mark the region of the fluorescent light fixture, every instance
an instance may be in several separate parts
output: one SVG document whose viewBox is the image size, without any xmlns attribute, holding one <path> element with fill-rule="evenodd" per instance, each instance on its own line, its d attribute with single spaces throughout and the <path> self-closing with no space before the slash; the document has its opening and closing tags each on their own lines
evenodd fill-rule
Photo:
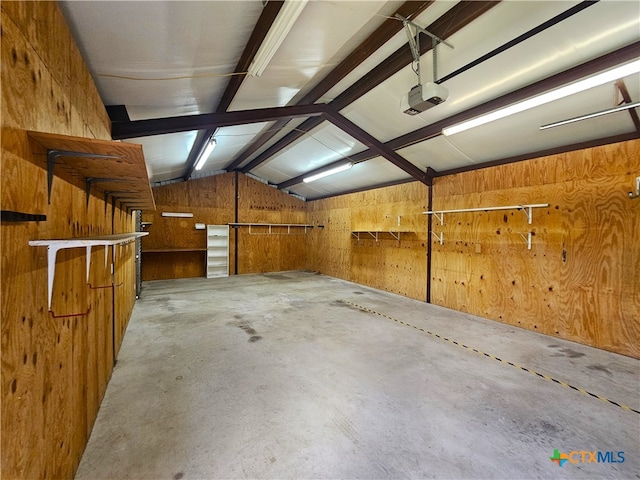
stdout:
<svg viewBox="0 0 640 480">
<path fill-rule="evenodd" d="M 198 171 L 202 168 L 215 148 L 217 144 L 216 140 L 211 137 L 206 146 L 200 155 L 195 166 L 195 170 Z"/>
<path fill-rule="evenodd" d="M 193 217 L 193 213 L 189 213 L 171 212 L 162 212 L 161 215 L 162 217 L 166 217 L 187 218 L 191 218 Z"/>
<path fill-rule="evenodd" d="M 305 183 L 309 183 L 324 177 L 331 175 L 350 169 L 354 165 L 350 162 L 345 164 L 344 164 L 317 174 L 304 178 L 303 181 Z"/>
<path fill-rule="evenodd" d="M 621 78 L 636 73 L 640 72 L 640 59 L 632 62 L 595 75 L 576 82 L 553 90 L 506 107 L 452 126 L 442 129 L 443 135 L 451 135 L 500 119 L 562 98 Z"/>
<path fill-rule="evenodd" d="M 261 76 L 270 61 L 290 31 L 302 11 L 305 7 L 308 0 L 286 0 L 282 6 L 276 18 L 254 57 L 252 62 L 248 69 L 249 76 L 257 77 Z"/>
<path fill-rule="evenodd" d="M 576 117 L 553 123 L 544 125 L 538 128 L 541 130 L 547 129 L 572 123 L 596 117 L 629 109 L 640 107 L 640 102 L 633 103 L 623 104 L 613 108 L 592 113 Z"/>
</svg>

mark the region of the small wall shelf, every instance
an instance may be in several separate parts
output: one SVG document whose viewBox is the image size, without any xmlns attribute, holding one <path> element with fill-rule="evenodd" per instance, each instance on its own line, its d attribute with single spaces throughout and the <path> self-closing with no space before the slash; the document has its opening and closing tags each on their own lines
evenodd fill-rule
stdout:
<svg viewBox="0 0 640 480">
<path fill-rule="evenodd" d="M 52 292 L 55 275 L 56 262 L 57 252 L 62 249 L 79 248 L 86 248 L 86 270 L 87 284 L 89 281 L 91 250 L 93 246 L 111 246 L 122 245 L 134 241 L 138 238 L 149 234 L 146 232 L 135 232 L 133 233 L 109 235 L 105 236 L 83 237 L 67 239 L 33 240 L 29 241 L 29 246 L 46 246 L 48 251 L 47 263 L 48 279 L 48 309 L 51 309 Z M 105 248 L 105 266 L 108 258 L 107 253 L 108 248 Z M 115 250 L 113 256 L 115 262 Z"/>
<path fill-rule="evenodd" d="M 351 235 L 359 241 L 361 239 L 360 235 L 369 235 L 378 242 L 380 240 L 381 234 L 390 234 L 395 240 L 400 241 L 401 235 L 406 234 L 415 233 L 412 231 L 388 230 L 373 231 L 375 230 L 361 230 L 357 231 L 352 231 Z"/>
<path fill-rule="evenodd" d="M 308 229 L 315 227 L 313 225 L 305 224 L 286 224 L 264 223 L 229 223 L 228 225 L 233 228 L 244 227 L 249 227 L 249 234 L 253 234 L 257 235 L 261 234 L 265 235 L 278 234 L 284 234 L 281 232 L 274 232 L 272 228 L 287 228 L 287 234 L 291 234 L 291 229 L 304 228 L 304 233 L 306 233 Z M 252 227 L 267 227 L 267 232 L 256 232 L 252 231 Z"/>
<path fill-rule="evenodd" d="M 427 211 L 423 212 L 424 215 L 432 214 L 438 218 L 442 226 L 445 213 L 453 213 L 476 212 L 485 211 L 508 210 L 519 210 L 523 212 L 527 218 L 530 225 L 532 222 L 532 208 L 542 208 L 549 207 L 548 203 L 543 204 L 531 204 L 507 206 L 482 207 L 462 209 L 441 210 Z"/>
<path fill-rule="evenodd" d="M 527 204 L 506 206 L 481 207 L 461 209 L 440 210 L 426 211 L 421 213 L 428 215 L 432 214 L 440 221 L 440 225 L 444 225 L 444 214 L 488 211 L 507 210 L 521 210 L 528 220 L 528 224 L 532 224 L 534 208 L 545 208 L 550 206 L 547 202 L 542 204 Z M 522 233 L 518 232 L 525 242 L 529 251 L 531 247 L 532 232 Z M 435 232 L 431 232 L 434 237 L 439 241 L 440 245 L 444 244 L 443 232 L 436 234 Z"/>
<path fill-rule="evenodd" d="M 104 191 L 106 204 L 108 197 L 118 201 L 129 210 L 156 210 L 141 144 L 136 144 L 29 131 L 28 136 L 47 150 L 48 199 L 50 203 L 55 167 L 58 163 L 63 163 L 85 179 L 86 201 L 88 205 L 92 187 L 97 184 Z"/>
</svg>

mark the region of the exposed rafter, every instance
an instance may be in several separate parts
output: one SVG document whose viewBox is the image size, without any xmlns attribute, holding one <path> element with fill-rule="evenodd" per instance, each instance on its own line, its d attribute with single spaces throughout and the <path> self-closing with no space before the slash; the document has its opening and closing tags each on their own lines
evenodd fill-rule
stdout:
<svg viewBox="0 0 640 480">
<path fill-rule="evenodd" d="M 218 113 L 225 112 L 228 108 L 243 82 L 250 64 L 278 14 L 284 2 L 282 1 L 269 1 L 264 7 L 260 17 L 239 60 L 235 70 L 239 74 L 231 76 L 226 88 L 218 105 L 215 110 Z M 205 148 L 207 140 L 214 134 L 216 129 L 209 129 L 198 132 L 186 161 L 186 170 L 183 179 L 188 180 L 194 171 L 197 160 L 200 154 Z"/>
<path fill-rule="evenodd" d="M 388 19 L 326 76 L 302 98 L 296 104 L 307 104 L 315 102 L 359 65 L 403 28 L 403 24 L 395 19 Z M 264 132 L 256 139 L 229 164 L 227 170 L 233 170 L 239 166 L 277 134 L 278 130 L 284 127 L 289 121 L 281 120 L 269 127 L 268 131 Z M 399 7 L 396 13 L 406 17 L 413 18 L 423 12 L 434 0 L 420 2 L 408 1 Z"/>
<path fill-rule="evenodd" d="M 640 41 L 592 60 L 540 81 L 491 100 L 468 110 L 395 138 L 385 143 L 387 147 L 393 150 L 398 150 L 422 142 L 440 134 L 444 127 L 467 120 L 550 90 L 636 58 L 640 55 Z M 378 157 L 379 153 L 371 148 L 350 156 L 350 160 L 355 163 L 359 163 Z M 284 189 L 300 183 L 305 176 L 316 173 L 314 170 L 278 184 L 278 188 Z M 344 161 L 339 160 L 323 167 L 329 169 Z M 526 156 L 521 159 L 534 158 Z M 565 151 L 572 149 L 571 145 Z"/>
<path fill-rule="evenodd" d="M 339 113 L 331 110 L 329 110 L 325 113 L 324 118 L 347 133 L 360 142 L 367 146 L 392 163 L 410 175 L 415 179 L 430 186 L 432 179 L 424 172 L 394 151 Z"/>
<path fill-rule="evenodd" d="M 632 103 L 631 96 L 623 79 L 621 79 L 616 82 L 616 87 L 620 92 L 622 96 L 625 103 Z M 638 134 L 640 134 L 640 119 L 635 109 L 629 109 L 629 114 L 635 127 Z"/>
<path fill-rule="evenodd" d="M 241 111 L 183 116 L 115 123 L 112 126 L 112 138 L 119 139 L 156 135 L 227 126 L 248 124 L 274 120 L 281 118 L 293 118 L 303 116 L 321 116 L 343 130 L 350 135 L 416 179 L 426 184 L 430 184 L 431 179 L 417 167 L 409 162 L 384 144 L 325 104 L 312 104 Z"/>
<path fill-rule="evenodd" d="M 117 122 L 112 124 L 112 139 L 119 139 L 133 138 L 205 129 L 213 129 L 225 126 L 243 125 L 287 118 L 310 117 L 321 115 L 329 109 L 325 104 L 314 104 L 312 105 L 299 105 L 217 113 L 170 117 L 124 122 Z"/>
<path fill-rule="evenodd" d="M 344 108 L 387 79 L 408 65 L 414 60 L 408 45 L 405 45 L 384 60 L 376 67 L 346 90 L 330 103 L 334 110 L 338 111 Z M 438 37 L 446 39 L 473 21 L 499 2 L 475 1 L 462 1 L 457 4 L 437 20 L 425 28 Z M 308 119 L 299 126 L 296 130 L 291 132 L 256 157 L 240 170 L 247 173 L 322 123 L 322 119 Z M 431 41 L 423 41 L 421 45 L 421 56 L 431 49 Z"/>
</svg>

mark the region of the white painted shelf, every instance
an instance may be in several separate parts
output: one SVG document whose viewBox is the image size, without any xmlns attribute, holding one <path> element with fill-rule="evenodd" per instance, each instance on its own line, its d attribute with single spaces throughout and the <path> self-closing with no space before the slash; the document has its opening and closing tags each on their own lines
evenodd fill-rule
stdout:
<svg viewBox="0 0 640 480">
<path fill-rule="evenodd" d="M 207 240 L 206 271 L 207 278 L 226 277 L 229 275 L 229 225 L 207 225 Z"/>
<path fill-rule="evenodd" d="M 549 203 L 544 203 L 540 204 L 528 204 L 505 206 L 477 207 L 461 209 L 439 210 L 421 212 L 426 215 L 432 214 L 440 221 L 440 225 L 444 225 L 444 214 L 488 211 L 509 210 L 521 210 L 528 220 L 528 224 L 532 224 L 533 216 L 533 208 L 544 208 L 549 207 Z M 532 233 L 528 232 L 524 233 L 518 232 L 527 245 L 527 247 L 530 251 L 532 244 Z M 440 245 L 444 244 L 443 232 L 436 234 L 435 232 L 431 232 L 434 237 L 439 241 Z"/>
<path fill-rule="evenodd" d="M 87 282 L 89 281 L 91 253 L 92 246 L 105 246 L 105 247 L 125 244 L 134 241 L 138 238 L 150 234 L 147 232 L 135 232 L 133 233 L 119 234 L 102 236 L 82 237 L 67 239 L 53 239 L 33 240 L 29 241 L 29 246 L 46 246 L 48 251 L 47 265 L 48 277 L 48 308 L 51 309 L 51 304 L 53 284 L 55 276 L 55 272 L 57 252 L 62 249 L 81 248 L 86 248 L 86 274 Z M 105 265 L 107 264 L 108 254 L 107 256 L 108 248 L 105 248 Z M 115 249 L 113 249 L 113 258 L 115 263 Z"/>
<path fill-rule="evenodd" d="M 229 226 L 234 228 L 241 227 L 249 227 L 249 234 L 253 234 L 257 235 L 262 234 L 279 234 L 282 232 L 274 232 L 272 228 L 287 228 L 287 234 L 291 234 L 291 228 L 304 228 L 304 233 L 306 233 L 308 229 L 315 227 L 313 225 L 305 224 L 286 224 L 264 223 L 228 223 Z M 267 232 L 253 232 L 251 227 L 267 227 Z"/>
</svg>

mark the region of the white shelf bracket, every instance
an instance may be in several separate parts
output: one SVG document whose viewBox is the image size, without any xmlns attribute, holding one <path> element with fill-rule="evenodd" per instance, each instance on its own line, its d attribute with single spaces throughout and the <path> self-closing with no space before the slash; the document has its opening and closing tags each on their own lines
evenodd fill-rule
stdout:
<svg viewBox="0 0 640 480">
<path fill-rule="evenodd" d="M 443 225 L 444 217 L 444 212 L 438 214 L 438 212 L 433 212 L 433 214 L 439 221 L 441 226 Z"/>
<path fill-rule="evenodd" d="M 533 213 L 532 211 L 533 207 L 531 206 L 520 206 L 519 209 L 527 218 L 529 224 L 532 224 L 532 217 Z"/>
<path fill-rule="evenodd" d="M 369 231 L 368 233 L 376 240 L 377 243 L 378 240 L 378 232 L 373 232 Z"/>
<path fill-rule="evenodd" d="M 51 310 L 52 295 L 54 278 L 55 278 L 56 259 L 59 248 L 50 245 L 47 249 L 48 259 L 48 275 L 47 279 L 48 283 L 48 310 Z"/>
<path fill-rule="evenodd" d="M 89 283 L 90 274 L 91 254 L 91 249 L 92 249 L 91 245 L 87 245 L 86 248 L 86 283 Z"/>
<path fill-rule="evenodd" d="M 528 250 L 531 250 L 531 243 L 532 235 L 529 231 L 527 235 L 520 233 L 519 234 L 525 242 L 527 245 Z"/>
<path fill-rule="evenodd" d="M 439 232 L 441 233 L 439 235 L 432 231 L 432 235 L 439 241 L 440 245 L 443 245 L 443 232 Z"/>
<path fill-rule="evenodd" d="M 396 232 L 390 231 L 389 233 L 398 241 L 400 241 L 400 237 L 401 233 L 399 232 L 398 231 L 396 236 Z"/>
</svg>

